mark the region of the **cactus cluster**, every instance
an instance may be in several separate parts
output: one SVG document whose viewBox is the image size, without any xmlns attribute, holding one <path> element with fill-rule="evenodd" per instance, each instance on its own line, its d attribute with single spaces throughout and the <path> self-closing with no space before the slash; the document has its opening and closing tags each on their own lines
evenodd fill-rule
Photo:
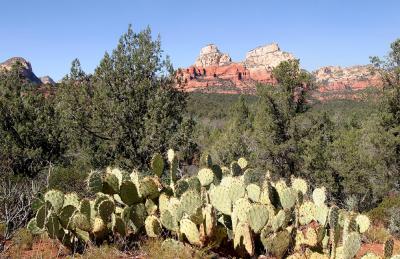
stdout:
<svg viewBox="0 0 400 259">
<path fill-rule="evenodd" d="M 325 187 L 316 188 L 312 191 L 305 180 L 293 177 L 289 183 L 282 179 L 275 182 L 271 180 L 270 172 L 264 173 L 249 168 L 248 162 L 243 158 L 233 162 L 227 168 L 213 164 L 210 154 L 203 155 L 197 176 L 178 178 L 178 160 L 173 150 L 169 150 L 167 155 L 168 169 L 165 165 L 163 157 L 159 154 L 154 155 L 150 165 L 154 175 L 143 177 L 135 171 L 130 174 L 117 169 L 108 168 L 105 173 L 94 171 L 89 174 L 87 181 L 88 191 L 95 194 L 95 198 L 91 200 L 85 198 L 80 200 L 76 194 L 65 194 L 56 190 L 49 190 L 41 200 L 35 216 L 28 224 L 28 229 L 36 235 L 46 231 L 51 238 L 56 238 L 69 247 L 80 243 L 95 242 L 110 239 L 116 236 L 123 238 L 144 232 L 150 239 L 164 234 L 199 247 L 217 247 L 223 245 L 233 245 L 232 249 L 241 257 L 250 257 L 260 252 L 278 258 L 303 258 L 304 252 L 312 253 L 319 258 L 354 258 L 361 245 L 361 234 L 368 230 L 370 223 L 367 216 L 343 210 L 334 205 L 328 206 Z M 385 250 L 385 257 L 391 256 L 393 248 L 392 241 L 388 241 Z M 164 173 L 170 179 L 166 182 L 162 182 L 161 177 Z"/>
</svg>

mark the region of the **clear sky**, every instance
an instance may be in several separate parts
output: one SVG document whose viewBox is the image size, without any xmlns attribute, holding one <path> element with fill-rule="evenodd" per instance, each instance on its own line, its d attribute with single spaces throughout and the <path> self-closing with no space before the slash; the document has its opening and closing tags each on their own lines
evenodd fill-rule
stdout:
<svg viewBox="0 0 400 259">
<path fill-rule="evenodd" d="M 193 63 L 201 47 L 209 43 L 215 43 L 221 51 L 229 53 L 234 60 L 242 60 L 249 49 L 272 42 L 277 42 L 283 50 L 291 52 L 300 59 L 303 67 L 310 70 L 326 65 L 339 65 L 344 66 L 368 63 L 370 55 L 383 55 L 387 53 L 390 43 L 400 36 L 400 0 L 283 0 L 279 1 L 191 0 L 180 1 L 168 0 L 116 0 L 112 1 L 92 0 L 17 0 L 3 0 L 0 5 L 0 62 L 14 56 L 22 56 L 31 62 L 35 73 L 39 76 L 48 75 L 58 80 L 69 71 L 70 64 L 75 57 L 79 58 L 84 69 L 88 72 L 92 72 L 106 51 L 111 51 L 116 45 L 121 34 L 126 31 L 129 23 L 137 31 L 149 25 L 155 35 L 160 34 L 164 51 L 170 56 L 175 67 L 187 66 Z"/>
</svg>

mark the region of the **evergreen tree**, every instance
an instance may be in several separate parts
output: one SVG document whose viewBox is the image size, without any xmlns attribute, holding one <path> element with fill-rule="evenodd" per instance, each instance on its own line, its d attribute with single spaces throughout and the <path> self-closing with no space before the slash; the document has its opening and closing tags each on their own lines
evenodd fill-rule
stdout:
<svg viewBox="0 0 400 259">
<path fill-rule="evenodd" d="M 220 159 L 222 163 L 228 164 L 234 160 L 236 160 L 241 157 L 249 158 L 251 154 L 251 143 L 252 121 L 252 117 L 250 113 L 249 109 L 243 96 L 241 96 L 236 103 L 232 105 L 229 115 L 229 119 L 226 126 L 222 131 L 222 135 L 219 140 L 215 144 L 215 148 L 218 154 Z"/>
<path fill-rule="evenodd" d="M 30 83 L 21 73 L 22 64 L 18 63 L 9 71 L 0 71 L 0 167 L 0 171 L 4 172 L 9 171 L 18 174 L 34 176 L 46 166 L 63 160 L 66 144 L 61 137 L 61 133 L 58 127 L 59 118 L 54 109 L 54 101 L 53 97 L 50 93 L 51 89 L 46 88 L 40 89 Z"/>
<path fill-rule="evenodd" d="M 102 167 L 112 164 L 128 169 L 136 167 L 146 167 L 152 154 L 156 152 L 165 152 L 169 148 L 180 149 L 188 158 L 196 147 L 189 137 L 193 128 L 192 122 L 184 120 L 186 108 L 186 94 L 175 87 L 175 75 L 168 58 L 163 58 L 160 40 L 152 40 L 150 28 L 138 33 L 134 33 L 130 25 L 128 31 L 121 37 L 118 45 L 111 55 L 106 53 L 92 76 L 87 76 L 80 70 L 78 62 L 74 62 L 70 76 L 66 78 L 63 92 L 59 98 L 65 101 L 58 108 L 63 111 L 65 125 L 72 124 L 72 129 L 68 133 L 71 143 L 77 143 L 72 152 L 78 154 L 83 150 L 90 158 L 94 167 Z M 72 92 L 78 96 L 65 97 Z M 80 151 L 76 148 L 81 145 Z"/>
<path fill-rule="evenodd" d="M 289 61 L 284 61 L 273 70 L 273 75 L 277 82 L 276 86 L 266 85 L 268 86 L 261 85 L 257 88 L 260 98 L 257 105 L 258 109 L 255 120 L 255 131 L 257 142 L 257 156 L 258 163 L 264 167 L 270 168 L 279 175 L 283 177 L 287 177 L 292 174 L 297 174 L 299 170 L 300 164 L 298 153 L 299 127 L 295 119 L 297 115 L 304 113 L 307 109 L 306 97 L 309 89 L 312 87 L 311 78 L 308 73 L 300 69 L 298 60 L 293 60 Z"/>
</svg>

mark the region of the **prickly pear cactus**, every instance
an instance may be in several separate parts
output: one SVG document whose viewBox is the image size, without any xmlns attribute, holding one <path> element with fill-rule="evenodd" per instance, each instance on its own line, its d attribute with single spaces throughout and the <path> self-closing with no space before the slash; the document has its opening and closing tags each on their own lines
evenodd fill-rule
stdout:
<svg viewBox="0 0 400 259">
<path fill-rule="evenodd" d="M 202 187 L 203 186 L 207 186 L 214 182 L 214 174 L 212 170 L 208 168 L 203 168 L 198 172 L 198 176 L 197 176 L 200 181 Z"/>
<path fill-rule="evenodd" d="M 345 239 L 343 246 L 343 258 L 346 259 L 352 259 L 356 254 L 361 246 L 361 239 L 359 233 L 355 232 L 352 232 L 348 234 L 348 235 Z"/>
<path fill-rule="evenodd" d="M 64 202 L 64 195 L 61 191 L 55 190 L 51 190 L 47 192 L 46 191 L 44 198 L 45 201 L 50 203 L 55 212 L 57 213 L 62 209 Z"/>
<path fill-rule="evenodd" d="M 145 221 L 145 226 L 146 234 L 150 237 L 154 238 L 160 236 L 162 229 L 161 224 L 159 220 L 156 216 L 152 215 L 150 216 L 148 216 Z"/>
<path fill-rule="evenodd" d="M 190 220 L 185 218 L 180 221 L 180 232 L 186 237 L 190 244 L 194 245 L 201 246 L 202 244 L 200 237 L 200 233 L 195 223 L 194 223 Z"/>
<path fill-rule="evenodd" d="M 266 224 L 267 223 L 269 218 L 269 214 L 268 209 L 266 205 L 258 204 L 252 204 L 247 213 L 247 219 L 250 226 L 252 230 L 256 233 L 260 233 L 260 232 Z"/>
<path fill-rule="evenodd" d="M 253 236 L 250 227 L 248 223 L 242 222 L 240 223 L 239 223 L 235 229 L 234 236 L 234 248 L 239 255 L 243 257 L 252 256 L 253 256 L 255 250 Z"/>
<path fill-rule="evenodd" d="M 162 177 L 161 176 L 164 170 L 164 161 L 162 157 L 159 153 L 155 153 L 157 154 L 154 154 L 151 160 L 151 168 L 154 174 L 158 176 L 158 177 Z"/>
</svg>

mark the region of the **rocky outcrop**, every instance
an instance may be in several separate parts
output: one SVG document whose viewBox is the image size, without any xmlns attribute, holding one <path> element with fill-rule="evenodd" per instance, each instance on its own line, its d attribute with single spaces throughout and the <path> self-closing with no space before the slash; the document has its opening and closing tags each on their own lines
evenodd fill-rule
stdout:
<svg viewBox="0 0 400 259">
<path fill-rule="evenodd" d="M 277 43 L 273 43 L 264 46 L 258 47 L 248 52 L 247 52 L 245 61 L 244 62 L 247 67 L 252 70 L 261 69 L 271 70 L 273 68 L 279 65 L 283 61 L 291 60 L 296 58 L 290 53 L 281 51 Z"/>
<path fill-rule="evenodd" d="M 237 93 L 256 94 L 256 83 L 274 83 L 272 76 L 272 69 L 277 66 L 280 62 L 285 60 L 294 59 L 293 55 L 286 52 L 282 52 L 277 44 L 271 44 L 259 47 L 248 52 L 244 61 L 237 62 L 233 62 L 228 54 L 223 54 L 216 45 L 210 44 L 201 49 L 200 54 L 192 67 L 178 70 L 178 76 L 183 84 L 184 90 L 190 92 L 206 92 L 229 93 Z"/>
<path fill-rule="evenodd" d="M 178 77 L 181 81 L 185 91 L 192 92 L 225 93 L 238 93 L 255 94 L 257 83 L 274 84 L 276 83 L 272 75 L 272 69 L 277 66 L 283 61 L 295 59 L 295 55 L 280 50 L 278 44 L 274 43 L 259 47 L 247 52 L 245 60 L 233 63 L 228 54 L 224 54 L 220 52 L 216 45 L 212 44 L 208 45 L 201 50 L 198 58 L 193 66 L 178 71 Z M 381 82 L 379 76 L 373 73 L 370 66 L 356 66 L 344 68 L 336 66 L 326 66 L 311 72 L 315 79 L 317 86 L 314 96 L 320 99 L 335 98 L 344 98 L 370 86 L 380 86 Z"/>
<path fill-rule="evenodd" d="M 56 83 L 55 82 L 50 76 L 45 76 L 38 78 L 40 79 L 42 84 L 46 84 L 50 85 L 55 86 Z"/>
<path fill-rule="evenodd" d="M 227 65 L 231 63 L 231 59 L 229 55 L 220 52 L 217 46 L 213 44 L 209 44 L 201 49 L 199 57 L 196 59 L 195 66 L 199 67 L 218 66 L 222 66 Z"/>
<path fill-rule="evenodd" d="M 16 65 L 18 62 L 21 66 L 21 72 L 20 70 L 21 75 L 31 82 L 38 85 L 42 84 L 42 82 L 33 72 L 31 64 L 23 58 L 19 57 L 13 57 L 0 64 L 0 69 L 4 69 L 7 71 L 11 70 L 15 64 Z"/>
</svg>

